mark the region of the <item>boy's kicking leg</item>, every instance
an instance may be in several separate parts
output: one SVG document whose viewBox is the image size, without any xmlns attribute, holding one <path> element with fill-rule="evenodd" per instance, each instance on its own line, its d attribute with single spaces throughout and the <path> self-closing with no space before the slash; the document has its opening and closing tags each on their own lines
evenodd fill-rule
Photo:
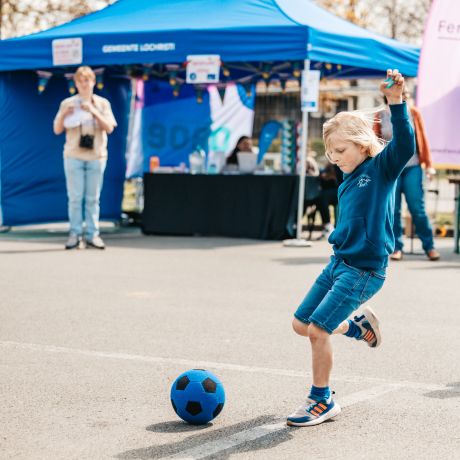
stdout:
<svg viewBox="0 0 460 460">
<path fill-rule="evenodd" d="M 338 334 L 364 341 L 372 348 L 378 347 L 382 341 L 378 318 L 372 309 L 368 306 L 365 306 L 361 315 L 354 316 L 353 320 L 344 320 L 331 334 Z M 296 318 L 293 319 L 293 328 L 297 334 L 305 337 L 309 337 L 309 324 L 301 322 Z"/>
<path fill-rule="evenodd" d="M 379 346 L 382 342 L 379 324 L 379 321 L 373 310 L 368 306 L 363 309 L 362 314 L 353 318 L 352 320 L 346 320 L 341 323 L 333 333 L 334 334 L 342 334 L 356 339 L 365 341 L 370 347 L 375 348 Z"/>
</svg>

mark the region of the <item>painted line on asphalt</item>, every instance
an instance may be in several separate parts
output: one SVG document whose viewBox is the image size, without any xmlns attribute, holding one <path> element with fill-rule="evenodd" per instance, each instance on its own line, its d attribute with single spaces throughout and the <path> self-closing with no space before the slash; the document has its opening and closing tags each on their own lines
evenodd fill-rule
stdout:
<svg viewBox="0 0 460 460">
<path fill-rule="evenodd" d="M 163 458 L 169 459 L 182 460 L 197 460 L 205 458 L 209 456 L 218 454 L 224 451 L 255 440 L 274 433 L 292 430 L 292 428 L 287 426 L 285 418 L 280 421 L 255 427 L 249 429 L 218 440 L 208 442 L 198 446 L 180 452 Z M 399 385 L 387 384 L 352 393 L 340 399 L 340 405 L 342 408 L 349 407 L 355 404 L 377 398 L 400 387 Z M 308 430 L 308 426 L 303 429 Z"/>
<path fill-rule="evenodd" d="M 307 377 L 306 371 L 297 371 L 293 370 L 240 365 L 236 364 L 184 359 L 178 358 L 168 358 L 122 353 L 97 351 L 38 344 L 9 341 L 0 341 L 0 347 L 13 348 L 33 351 L 60 354 L 58 353 L 86 356 L 94 358 L 99 358 L 123 360 L 135 361 L 183 366 L 189 368 L 202 368 L 234 371 L 250 373 L 254 373 L 303 378 Z M 396 385 L 401 388 L 406 388 L 430 391 L 444 390 L 445 386 L 437 384 L 410 382 L 412 381 L 393 381 L 379 378 L 359 376 L 341 376 L 335 375 L 333 380 L 349 383 L 361 383 L 365 382 L 370 383 L 388 385 Z"/>
</svg>

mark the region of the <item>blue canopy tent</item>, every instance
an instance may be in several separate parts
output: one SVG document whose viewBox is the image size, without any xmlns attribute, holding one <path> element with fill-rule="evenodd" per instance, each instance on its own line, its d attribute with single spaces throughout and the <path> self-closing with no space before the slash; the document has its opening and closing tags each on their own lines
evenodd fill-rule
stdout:
<svg viewBox="0 0 460 460">
<path fill-rule="evenodd" d="M 316 61 L 339 64 L 360 69 L 365 75 L 380 74 L 390 63 L 407 76 L 416 76 L 419 54 L 419 48 L 400 43 L 356 26 L 327 12 L 308 0 L 182 0 L 119 0 L 118 2 L 100 11 L 46 31 L 0 43 L 0 71 L 9 70 L 47 68 L 53 68 L 52 45 L 53 40 L 72 37 L 81 38 L 83 43 L 83 63 L 89 65 L 112 65 L 138 63 L 165 63 L 184 62 L 188 54 L 219 54 L 224 62 L 245 62 L 288 61 L 310 59 L 313 65 Z"/>
<path fill-rule="evenodd" d="M 67 96 L 64 79 L 51 79 L 48 89 L 40 96 L 32 94 L 36 86 L 36 76 L 30 71 L 40 69 L 62 74 L 72 66 L 81 64 L 95 66 L 119 66 L 135 64 L 182 64 L 190 54 L 218 54 L 224 63 L 250 63 L 242 71 L 260 73 L 259 63 L 310 60 L 312 67 L 321 67 L 322 63 L 339 64 L 334 69 L 323 71 L 337 77 L 381 76 L 388 66 L 399 68 L 406 76 L 416 76 L 420 49 L 387 38 L 358 27 L 327 12 L 308 0 L 154 0 L 120 0 L 114 4 L 100 11 L 43 32 L 0 42 L 0 103 L 10 102 L 13 94 L 20 98 L 29 84 L 29 97 L 13 112 L 2 111 L 0 123 L 0 204 L 3 211 L 3 225 L 9 225 L 66 220 L 65 191 L 59 153 L 62 147 L 62 139 L 56 140 L 51 131 L 52 118 L 61 99 Z M 102 202 L 102 216 L 111 217 L 120 211 L 121 195 L 120 166 L 123 162 L 124 139 L 127 127 L 128 98 L 126 80 L 117 79 L 122 88 L 115 97 L 117 82 L 115 77 L 107 88 L 113 92 L 108 96 L 119 101 L 117 107 L 119 126 L 118 133 L 111 136 L 109 155 L 118 172 L 115 186 L 119 193 L 111 193 L 113 206 L 109 216 L 105 212 L 108 202 Z M 69 63 L 52 51 L 65 39 L 77 39 L 77 53 L 70 56 Z M 25 122 L 35 124 L 30 113 L 40 113 L 39 128 L 34 136 L 14 136 Z M 29 163 L 34 165 L 33 174 L 24 173 Z M 110 191 L 111 183 L 106 177 L 104 194 Z M 52 213 L 48 203 L 57 203 Z M 106 174 L 111 175 L 111 159 Z M 47 174 L 51 170 L 56 171 L 52 177 Z"/>
</svg>

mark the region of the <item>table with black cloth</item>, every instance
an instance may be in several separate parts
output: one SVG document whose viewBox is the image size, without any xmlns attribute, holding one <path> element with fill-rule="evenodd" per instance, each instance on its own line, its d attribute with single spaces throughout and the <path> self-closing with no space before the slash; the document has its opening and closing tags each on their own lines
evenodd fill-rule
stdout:
<svg viewBox="0 0 460 460">
<path fill-rule="evenodd" d="M 279 240 L 288 236 L 287 227 L 296 198 L 297 176 L 293 175 L 203 175 L 147 173 L 144 177 L 144 209 L 142 217 L 142 229 L 144 234 L 185 235 L 206 235 L 261 239 L 268 240 Z"/>
</svg>

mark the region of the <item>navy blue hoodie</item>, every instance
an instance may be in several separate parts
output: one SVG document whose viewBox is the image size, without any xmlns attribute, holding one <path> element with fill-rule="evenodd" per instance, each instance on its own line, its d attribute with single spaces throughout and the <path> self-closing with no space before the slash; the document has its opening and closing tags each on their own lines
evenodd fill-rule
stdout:
<svg viewBox="0 0 460 460">
<path fill-rule="evenodd" d="M 406 104 L 390 105 L 393 137 L 389 144 L 376 156 L 368 158 L 352 172 L 344 175 L 344 180 L 338 190 L 339 216 L 336 228 L 329 238 L 329 242 L 333 245 L 335 255 L 354 267 L 362 269 L 375 270 L 387 267 L 388 257 L 394 250 L 393 222 L 394 218 L 394 197 L 396 180 L 415 151 L 415 136 L 409 120 Z"/>
</svg>

